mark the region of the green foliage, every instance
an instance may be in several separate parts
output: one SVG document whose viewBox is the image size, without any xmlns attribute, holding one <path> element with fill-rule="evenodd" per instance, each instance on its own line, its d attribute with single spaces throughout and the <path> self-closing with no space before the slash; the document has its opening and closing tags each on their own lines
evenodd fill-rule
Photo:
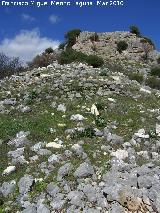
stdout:
<svg viewBox="0 0 160 213">
<path fill-rule="evenodd" d="M 94 34 L 90 36 L 90 39 L 93 43 L 94 41 L 97 42 L 99 41 L 99 37 L 97 33 L 95 32 Z"/>
<path fill-rule="evenodd" d="M 121 52 L 125 50 L 128 48 L 128 44 L 124 41 L 119 41 L 117 44 L 117 50 L 119 53 L 123 53 Z"/>
<path fill-rule="evenodd" d="M 160 78 L 160 67 L 155 67 L 153 68 L 152 68 L 150 73 L 152 76 L 156 76 Z"/>
<path fill-rule="evenodd" d="M 104 63 L 103 59 L 95 55 L 90 55 L 86 58 L 86 62 L 89 63 L 87 64 L 93 66 L 95 68 L 102 67 Z"/>
<path fill-rule="evenodd" d="M 104 102 L 98 101 L 100 102 L 96 103 L 97 110 L 99 111 L 104 110 L 105 106 Z"/>
<path fill-rule="evenodd" d="M 103 63 L 103 59 L 99 58 L 98 56 L 92 55 L 88 56 L 85 54 L 81 52 L 77 52 L 77 51 L 70 49 L 65 50 L 67 51 L 63 51 L 58 59 L 58 62 L 61 64 L 69 64 L 73 62 L 84 62 L 94 67 L 98 67 L 102 66 L 104 62 Z"/>
<path fill-rule="evenodd" d="M 100 73 L 99 75 L 102 76 L 107 76 L 108 74 L 108 70 L 107 69 L 103 69 Z"/>
<path fill-rule="evenodd" d="M 60 50 L 64 50 L 64 48 L 66 44 L 66 42 L 64 42 L 60 44 L 58 48 Z"/>
<path fill-rule="evenodd" d="M 151 129 L 148 133 L 150 137 L 150 138 L 157 139 L 158 135 L 156 132 L 156 129 Z"/>
<path fill-rule="evenodd" d="M 102 116 L 97 116 L 95 119 L 95 123 L 97 127 L 105 127 L 107 124 L 105 120 Z"/>
<path fill-rule="evenodd" d="M 81 31 L 80 29 L 72 29 L 74 30 L 69 31 L 65 34 L 65 38 L 67 43 L 67 45 L 69 48 L 73 46 L 76 42 L 76 39 L 79 35 Z"/>
<path fill-rule="evenodd" d="M 76 61 L 78 62 L 82 62 L 85 61 L 86 55 L 80 52 L 74 51 L 76 50 L 68 49 L 65 51 L 63 51 L 58 59 L 58 62 L 61 64 L 69 64 Z"/>
<path fill-rule="evenodd" d="M 129 73 L 128 77 L 129 77 L 130 80 L 135 80 L 140 83 L 142 83 L 144 81 L 144 77 L 143 74 L 138 73 L 134 72 L 133 73 Z"/>
<path fill-rule="evenodd" d="M 54 50 L 50 47 L 45 50 L 45 54 L 49 54 L 54 53 Z"/>
<path fill-rule="evenodd" d="M 38 192 L 42 192 L 46 187 L 47 185 L 48 184 L 42 181 L 38 181 L 34 186 L 36 191 Z"/>
<path fill-rule="evenodd" d="M 29 105 L 31 105 L 37 97 L 38 95 L 36 91 L 31 91 L 33 92 L 30 92 L 29 96 L 28 94 L 27 103 Z"/>
<path fill-rule="evenodd" d="M 95 136 L 95 132 L 92 126 L 89 126 L 85 128 L 84 131 L 76 131 L 72 137 L 73 138 L 93 138 Z"/>
<path fill-rule="evenodd" d="M 153 76 L 149 76 L 151 77 L 148 77 L 146 81 L 146 85 L 147 85 L 154 89 L 160 89 L 160 79 L 157 78 Z"/>
<path fill-rule="evenodd" d="M 34 197 L 37 193 L 41 193 L 42 192 L 46 189 L 47 185 L 48 184 L 43 181 L 37 181 L 33 186 L 32 191 L 29 193 L 30 197 Z"/>
<path fill-rule="evenodd" d="M 130 26 L 130 32 L 134 34 L 137 34 L 135 35 L 139 37 L 141 34 L 139 28 L 136 26 L 132 26 L 134 25 Z"/>
</svg>

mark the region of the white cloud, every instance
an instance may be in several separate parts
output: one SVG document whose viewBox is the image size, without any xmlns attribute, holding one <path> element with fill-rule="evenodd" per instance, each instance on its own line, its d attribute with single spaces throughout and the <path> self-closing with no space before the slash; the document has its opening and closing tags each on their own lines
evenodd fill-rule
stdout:
<svg viewBox="0 0 160 213">
<path fill-rule="evenodd" d="M 58 23 L 56 22 L 60 21 L 60 18 L 57 16 L 53 14 L 49 17 L 50 22 L 53 24 Z"/>
<path fill-rule="evenodd" d="M 36 55 L 43 52 L 46 48 L 51 47 L 54 49 L 58 47 L 59 43 L 59 41 L 50 39 L 46 37 L 41 37 L 40 33 L 38 29 L 35 29 L 31 31 L 24 30 L 20 31 L 20 33 L 13 38 L 11 39 L 4 39 L 0 44 L 0 52 L 2 52 L 11 57 L 13 56 L 18 57 L 25 62 L 29 61 Z"/>
<path fill-rule="evenodd" d="M 24 14 L 24 13 L 21 15 L 23 20 L 28 21 L 32 21 L 30 22 L 35 21 L 35 20 L 36 19 L 28 14 Z"/>
</svg>

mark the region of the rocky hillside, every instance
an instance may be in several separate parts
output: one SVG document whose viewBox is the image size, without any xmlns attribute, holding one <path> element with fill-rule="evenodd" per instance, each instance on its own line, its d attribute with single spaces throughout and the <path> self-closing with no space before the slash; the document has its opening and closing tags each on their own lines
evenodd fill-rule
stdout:
<svg viewBox="0 0 160 213">
<path fill-rule="evenodd" d="M 1 80 L 0 85 L 0 173 L 0 212 L 42 213 L 81 213 L 160 213 L 160 207 L 160 92 L 143 86 L 136 81 L 129 80 L 127 76 L 119 72 L 114 72 L 106 68 L 94 68 L 81 64 L 60 65 L 55 63 L 45 68 L 37 69 Z M 133 55 L 140 51 L 138 46 Z M 128 40 L 130 34 L 124 33 Z"/>
<path fill-rule="evenodd" d="M 95 34 L 94 32 L 81 32 L 77 39 L 76 43 L 72 48 L 78 51 L 80 51 L 89 55 L 91 54 L 95 54 L 101 57 L 106 61 L 114 60 L 112 61 L 121 60 L 125 60 L 133 62 L 137 62 L 141 63 L 141 62 L 149 64 L 156 64 L 157 62 L 157 58 L 160 57 L 160 53 L 155 50 L 154 49 L 153 45 L 149 42 L 145 43 L 143 41 L 147 38 L 143 37 L 138 37 L 134 34 L 129 32 L 121 32 L 116 32 L 96 33 L 96 38 L 94 38 Z M 127 49 L 121 53 L 120 54 L 117 50 L 117 43 L 120 41 L 125 41 L 128 45 Z M 146 62 L 144 59 L 146 53 L 148 58 Z"/>
</svg>

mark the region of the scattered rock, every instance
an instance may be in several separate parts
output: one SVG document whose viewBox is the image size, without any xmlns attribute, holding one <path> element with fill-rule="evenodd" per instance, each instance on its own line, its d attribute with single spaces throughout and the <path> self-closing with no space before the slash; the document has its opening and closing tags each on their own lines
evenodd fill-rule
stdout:
<svg viewBox="0 0 160 213">
<path fill-rule="evenodd" d="M 84 205 L 84 201 L 83 203 L 84 196 L 83 192 L 77 191 L 71 191 L 68 195 L 67 197 L 70 201 L 71 204 L 77 206 L 83 207 Z"/>
<path fill-rule="evenodd" d="M 59 194 L 60 188 L 56 185 L 53 184 L 53 183 L 49 183 L 51 184 L 48 184 L 46 190 L 49 195 L 53 197 L 55 197 L 58 192 Z"/>
<path fill-rule="evenodd" d="M 14 192 L 14 191 L 16 187 L 16 182 L 13 180 L 9 182 L 4 182 L 0 188 L 0 192 L 2 193 L 4 197 L 6 197 Z"/>
<path fill-rule="evenodd" d="M 80 165 L 77 169 L 74 174 L 74 177 L 79 178 L 84 178 L 94 174 L 94 170 L 92 166 L 88 163 L 85 162 L 81 164 Z"/>
<path fill-rule="evenodd" d="M 70 120 L 77 121 L 83 121 L 85 119 L 82 115 L 78 114 L 74 115 L 72 115 L 70 119 Z"/>
<path fill-rule="evenodd" d="M 8 175 L 15 171 L 16 169 L 16 167 L 14 166 L 10 166 L 8 167 L 4 170 L 2 174 L 4 175 Z"/>
<path fill-rule="evenodd" d="M 25 194 L 30 191 L 33 184 L 34 184 L 34 180 L 32 176 L 30 175 L 23 175 L 25 176 L 21 178 L 18 183 L 19 191 L 20 194 Z"/>
<path fill-rule="evenodd" d="M 116 152 L 112 152 L 111 155 L 111 156 L 115 157 L 120 160 L 123 160 L 127 158 L 128 156 L 128 152 L 125 150 L 117 150 Z"/>
<path fill-rule="evenodd" d="M 52 148 L 59 149 L 63 147 L 63 145 L 55 143 L 56 142 L 51 142 L 47 144 L 46 143 L 46 148 Z"/>
<path fill-rule="evenodd" d="M 64 113 L 66 112 L 66 108 L 65 105 L 62 104 L 58 105 L 57 110 L 58 111 L 60 111 Z"/>
</svg>

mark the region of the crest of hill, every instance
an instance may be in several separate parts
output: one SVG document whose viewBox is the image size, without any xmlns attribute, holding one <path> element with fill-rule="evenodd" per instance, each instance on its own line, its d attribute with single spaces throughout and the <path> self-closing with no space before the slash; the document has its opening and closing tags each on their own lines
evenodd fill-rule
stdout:
<svg viewBox="0 0 160 213">
<path fill-rule="evenodd" d="M 106 61 L 110 60 L 115 61 L 119 60 L 121 61 L 125 60 L 130 61 L 143 62 L 150 65 L 155 65 L 157 64 L 157 60 L 160 56 L 160 53 L 156 50 L 154 45 L 151 40 L 145 37 L 141 36 L 137 36 L 136 34 L 126 31 L 107 32 L 101 33 L 99 33 L 84 31 L 79 34 L 79 35 L 76 40 L 76 42 L 72 47 L 74 50 L 79 51 L 88 55 L 93 55 L 93 54 L 101 57 Z M 123 42 L 127 44 L 125 50 L 123 49 L 120 53 L 117 48 L 119 42 Z"/>
</svg>

